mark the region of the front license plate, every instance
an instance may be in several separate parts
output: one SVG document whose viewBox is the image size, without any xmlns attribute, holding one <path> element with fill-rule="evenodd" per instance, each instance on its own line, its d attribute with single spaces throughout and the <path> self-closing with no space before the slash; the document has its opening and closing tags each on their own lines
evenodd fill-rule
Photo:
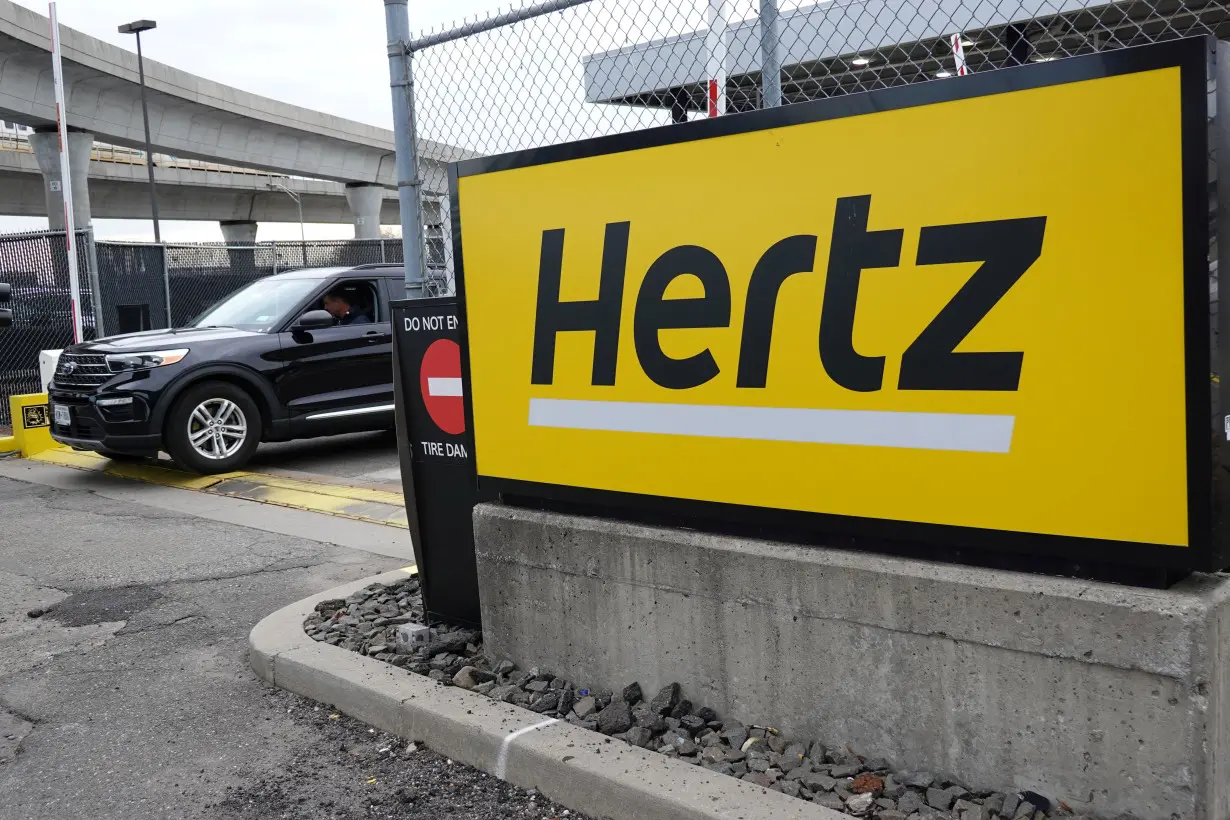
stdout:
<svg viewBox="0 0 1230 820">
<path fill-rule="evenodd" d="M 71 423 L 70 410 L 68 406 L 60 405 L 57 404 L 53 406 L 53 413 L 54 423 L 59 426 L 69 426 Z"/>
</svg>

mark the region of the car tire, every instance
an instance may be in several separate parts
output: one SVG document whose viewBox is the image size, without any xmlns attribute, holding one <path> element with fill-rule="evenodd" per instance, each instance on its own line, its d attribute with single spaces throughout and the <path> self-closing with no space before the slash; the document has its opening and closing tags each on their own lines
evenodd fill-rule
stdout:
<svg viewBox="0 0 1230 820">
<path fill-rule="evenodd" d="M 259 443 L 263 427 L 259 409 L 249 394 L 241 388 L 227 382 L 204 382 L 190 387 L 177 399 L 169 414 L 164 432 L 165 445 L 172 459 L 184 469 L 203 474 L 217 474 L 239 469 L 251 458 Z"/>
</svg>

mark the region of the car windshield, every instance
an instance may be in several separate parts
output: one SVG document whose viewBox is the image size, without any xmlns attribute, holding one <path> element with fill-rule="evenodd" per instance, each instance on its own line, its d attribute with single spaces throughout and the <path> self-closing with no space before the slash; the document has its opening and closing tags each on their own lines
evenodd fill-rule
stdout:
<svg viewBox="0 0 1230 820">
<path fill-rule="evenodd" d="M 230 327 L 259 332 L 268 332 L 281 323 L 292 309 L 296 307 L 320 282 L 314 279 L 266 279 L 254 282 L 227 297 L 204 312 L 191 323 L 190 327 Z"/>
</svg>

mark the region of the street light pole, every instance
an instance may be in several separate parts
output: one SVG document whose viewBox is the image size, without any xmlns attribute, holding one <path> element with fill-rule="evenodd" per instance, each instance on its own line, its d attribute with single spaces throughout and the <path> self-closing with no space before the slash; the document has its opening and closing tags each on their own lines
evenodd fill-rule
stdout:
<svg viewBox="0 0 1230 820">
<path fill-rule="evenodd" d="M 301 232 L 301 254 L 304 267 L 307 267 L 306 250 L 306 242 L 301 199 L 300 196 L 281 183 L 275 180 L 270 180 L 270 186 L 284 192 L 294 200 L 298 209 L 299 221 Z"/>
<path fill-rule="evenodd" d="M 118 26 L 118 32 L 124 34 L 135 34 L 137 47 L 141 97 L 144 125 L 145 147 L 155 242 L 161 245 L 160 224 L 155 183 L 146 87 L 141 44 L 141 32 L 156 28 L 156 22 L 151 20 L 141 20 Z"/>
</svg>

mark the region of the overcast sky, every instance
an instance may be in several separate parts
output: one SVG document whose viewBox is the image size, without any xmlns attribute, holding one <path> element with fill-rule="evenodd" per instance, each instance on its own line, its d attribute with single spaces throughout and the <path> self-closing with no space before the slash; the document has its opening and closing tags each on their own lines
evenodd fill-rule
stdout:
<svg viewBox="0 0 1230 820">
<path fill-rule="evenodd" d="M 420 136 L 490 154 L 670 123 L 668 111 L 586 102 L 582 59 L 587 55 L 704 27 L 706 0 L 602 0 L 574 9 L 423 51 L 416 59 L 416 97 Z M 392 127 L 383 0 L 58 0 L 60 24 L 135 51 L 134 37 L 116 33 L 119 24 L 145 18 L 154 18 L 159 26 L 142 37 L 146 57 L 224 84 L 305 107 L 388 128 Z M 509 0 L 409 0 L 411 35 L 455 25 L 509 8 Z M 95 219 L 96 234 L 103 239 L 153 240 L 149 221 Z M 163 237 L 171 241 L 221 240 L 220 228 L 213 222 L 164 222 Z M 298 224 L 261 223 L 259 240 L 298 239 Z M 308 225 L 308 238 L 347 238 L 353 235 L 352 225 Z M 757 0 L 726 0 L 730 22 L 754 17 Z M 0 218 L 0 231 L 46 229 L 46 219 Z M 48 11 L 44 0 L 15 0 L 43 15 Z M 779 0 L 784 12 L 800 0 Z"/>
<path fill-rule="evenodd" d="M 247 91 L 383 127 L 392 128 L 383 2 L 376 0 L 92 0 L 58 0 L 60 24 L 135 51 L 134 38 L 116 33 L 118 24 L 152 17 L 159 28 L 142 36 L 144 56 Z M 411 32 L 437 27 L 498 6 L 493 0 L 410 0 Z M 174 241 L 222 240 L 215 222 L 164 222 L 163 236 Z M 99 238 L 152 239 L 151 223 L 128 220 L 94 220 Z M 46 229 L 46 219 L 0 217 L 0 232 Z M 261 224 L 260 240 L 298 238 L 298 224 Z M 354 232 L 350 225 L 309 226 L 309 235 L 319 238 L 350 237 Z M 15 0 L 20 4 L 46 16 L 48 4 L 40 0 Z"/>
</svg>

